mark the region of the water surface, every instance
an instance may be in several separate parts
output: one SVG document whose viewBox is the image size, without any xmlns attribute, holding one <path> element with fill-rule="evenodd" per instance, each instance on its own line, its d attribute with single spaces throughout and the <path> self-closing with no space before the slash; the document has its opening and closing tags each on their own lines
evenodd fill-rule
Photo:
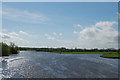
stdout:
<svg viewBox="0 0 120 80">
<path fill-rule="evenodd" d="M 118 59 L 114 59 L 104 58 L 98 57 L 101 55 L 99 54 L 64 54 L 52 53 L 44 52 L 26 51 L 20 51 L 20 53 L 16 55 L 12 55 L 6 58 L 7 57 L 1 58 L 5 60 L 3 62 L 1 59 L 2 63 L 2 68 L 0 68 L 0 74 L 1 77 L 12 78 L 117 78 L 118 76 Z"/>
</svg>

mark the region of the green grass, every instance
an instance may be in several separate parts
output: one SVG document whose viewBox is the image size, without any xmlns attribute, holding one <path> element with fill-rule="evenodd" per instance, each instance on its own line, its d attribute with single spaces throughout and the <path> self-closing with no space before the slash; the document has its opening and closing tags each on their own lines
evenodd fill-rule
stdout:
<svg viewBox="0 0 120 80">
<path fill-rule="evenodd" d="M 119 56 L 117 52 L 53 52 L 55 53 L 68 54 L 103 54 L 101 55 L 100 56 L 100 57 L 107 58 L 120 58 L 120 53 Z"/>
<path fill-rule="evenodd" d="M 113 54 L 104 54 L 99 57 L 108 58 L 120 58 L 120 54 L 115 54 L 111 53 Z"/>
<path fill-rule="evenodd" d="M 52 53 L 56 53 L 67 54 L 107 54 L 112 53 L 110 54 L 116 53 L 118 52 L 54 52 Z"/>
</svg>

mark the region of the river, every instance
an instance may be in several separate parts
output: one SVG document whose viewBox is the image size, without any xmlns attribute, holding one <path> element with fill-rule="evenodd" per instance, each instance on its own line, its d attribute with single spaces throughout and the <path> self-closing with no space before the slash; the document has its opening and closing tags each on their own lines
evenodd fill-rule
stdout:
<svg viewBox="0 0 120 80">
<path fill-rule="evenodd" d="M 1 59 L 0 66 L 1 64 L 0 71 L 0 75 L 2 79 L 2 77 L 9 78 L 118 78 L 118 59 L 114 59 L 104 58 L 98 57 L 102 54 L 65 54 L 51 53 L 45 52 L 27 51 L 20 51 L 19 54 L 15 55 L 12 55 L 8 57 L 4 57 Z M 1 60 L 5 59 L 4 60 L 4 61 Z"/>
</svg>

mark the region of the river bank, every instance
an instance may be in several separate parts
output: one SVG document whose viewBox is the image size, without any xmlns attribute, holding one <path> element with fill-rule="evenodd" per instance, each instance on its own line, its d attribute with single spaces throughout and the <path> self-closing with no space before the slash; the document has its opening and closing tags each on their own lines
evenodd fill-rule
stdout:
<svg viewBox="0 0 120 80">
<path fill-rule="evenodd" d="M 116 52 L 55 52 L 53 53 L 66 54 L 101 54 L 100 57 L 106 58 L 110 58 L 117 59 L 115 58 L 120 59 L 120 54 L 119 54 Z"/>
<path fill-rule="evenodd" d="M 116 54 L 118 53 L 114 54 L 113 53 L 111 54 L 106 54 L 100 55 L 100 57 L 107 58 L 109 58 L 120 59 L 120 54 Z"/>
</svg>

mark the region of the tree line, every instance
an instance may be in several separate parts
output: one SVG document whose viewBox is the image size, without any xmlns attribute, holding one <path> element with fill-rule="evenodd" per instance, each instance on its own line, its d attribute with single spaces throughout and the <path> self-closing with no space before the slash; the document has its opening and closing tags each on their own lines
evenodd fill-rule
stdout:
<svg viewBox="0 0 120 80">
<path fill-rule="evenodd" d="M 17 54 L 19 49 L 15 44 L 11 42 L 10 45 L 6 45 L 8 44 L 2 42 L 1 44 L 0 42 L 0 56 L 7 56 L 13 54 Z"/>
<path fill-rule="evenodd" d="M 20 50 L 32 50 L 37 51 L 50 52 L 117 52 L 118 51 L 118 49 L 111 48 L 105 49 L 100 49 L 96 48 L 92 49 L 85 49 L 87 48 L 83 49 L 76 49 L 78 48 L 72 49 L 68 49 L 63 47 L 59 48 L 35 48 L 23 47 L 19 47 Z M 119 52 L 120 50 L 119 48 Z"/>
<path fill-rule="evenodd" d="M 15 45 L 15 44 L 11 42 L 10 45 L 6 45 L 8 44 L 2 42 L 1 44 L 0 42 L 0 56 L 7 56 L 12 54 L 16 54 L 21 50 L 25 50 L 23 51 L 27 50 L 28 52 L 28 50 L 33 51 L 49 52 L 61 52 L 59 53 L 64 52 L 118 52 L 119 54 L 120 50 L 120 49 L 109 48 L 107 49 L 100 49 L 96 48 L 92 49 L 85 49 L 87 48 L 81 49 L 77 48 L 73 49 L 69 49 L 64 47 L 58 48 L 37 48 L 23 47 L 19 47 Z"/>
</svg>

